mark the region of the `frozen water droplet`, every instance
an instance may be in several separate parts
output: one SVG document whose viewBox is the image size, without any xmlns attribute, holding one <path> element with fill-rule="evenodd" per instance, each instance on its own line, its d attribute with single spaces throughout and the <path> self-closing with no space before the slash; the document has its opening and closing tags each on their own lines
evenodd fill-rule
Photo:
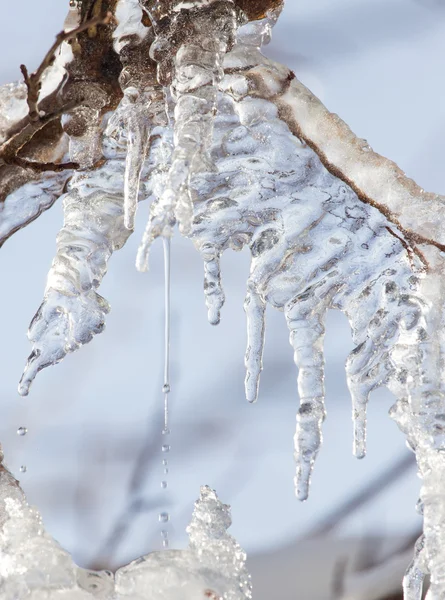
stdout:
<svg viewBox="0 0 445 600">
<path fill-rule="evenodd" d="M 27 471 L 27 467 L 24 465 L 23 464 L 20 468 L 20 472 L 23 473 L 25 473 Z"/>
<path fill-rule="evenodd" d="M 163 480 L 162 482 L 161 480 L 161 488 L 165 489 L 168 486 L 167 481 Z"/>
<path fill-rule="evenodd" d="M 159 521 L 164 523 L 168 522 L 170 518 L 169 513 L 165 512 L 163 512 L 159 514 Z"/>
<path fill-rule="evenodd" d="M 28 431 L 26 427 L 25 427 L 22 426 L 17 429 L 17 435 L 21 436 L 25 436 L 26 435 Z"/>
<path fill-rule="evenodd" d="M 170 451 L 170 446 L 171 445 L 166 444 L 162 445 L 162 452 L 166 452 L 166 453 Z"/>
<path fill-rule="evenodd" d="M 171 390 L 170 385 L 168 384 L 164 384 L 162 388 L 162 392 L 165 394 L 169 393 Z"/>
</svg>

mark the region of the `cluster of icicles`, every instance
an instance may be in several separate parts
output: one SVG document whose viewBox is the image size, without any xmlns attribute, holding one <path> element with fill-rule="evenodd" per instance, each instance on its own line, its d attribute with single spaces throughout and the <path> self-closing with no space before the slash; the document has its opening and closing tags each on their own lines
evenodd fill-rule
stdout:
<svg viewBox="0 0 445 600">
<path fill-rule="evenodd" d="M 269 38 L 277 13 L 255 23 L 243 23 L 231 0 L 188 2 L 170 17 L 169 26 L 156 30 L 156 14 L 152 15 L 153 30 L 142 28 L 138 0 L 120 0 L 115 48 L 121 53 L 128 40 L 139 36 L 140 49 L 151 35 L 150 55 L 157 63 L 157 79 L 143 78 L 124 87 L 123 101 L 104 127 L 103 144 L 104 166 L 74 174 L 63 200 L 65 221 L 57 240 L 57 253 L 48 277 L 44 300 L 28 331 L 33 348 L 18 390 L 25 396 L 38 371 L 61 360 L 102 330 L 109 305 L 97 292 L 112 253 L 123 246 L 132 231 L 138 200 L 150 199 L 150 216 L 137 259 L 137 268 L 146 270 L 150 245 L 158 236 L 171 237 L 175 224 L 194 244 L 204 260 L 205 296 L 210 323 L 218 324 L 224 301 L 219 258 L 227 248 L 239 250 L 248 245 L 252 258 L 245 303 L 248 337 L 246 357 L 246 397 L 251 403 L 257 400 L 265 331 L 265 312 L 267 302 L 285 313 L 298 374 L 299 407 L 295 440 L 296 488 L 299 499 L 307 498 L 311 473 L 322 439 L 322 424 L 325 417 L 323 340 L 325 313 L 332 307 L 343 311 L 350 321 L 355 348 L 347 360 L 346 373 L 353 404 L 354 454 L 364 457 L 366 442 L 366 406 L 371 390 L 386 384 L 399 398 L 392 412 L 414 450 L 423 449 L 419 462 L 424 479 L 422 498 L 430 543 L 427 559 L 422 541 L 405 583 L 407 598 L 419 599 L 426 569 L 445 575 L 445 508 L 439 500 L 438 487 L 445 473 L 442 436 L 443 396 L 434 370 L 441 350 L 431 343 L 433 292 L 427 300 L 422 290 L 426 261 L 408 248 L 403 235 L 380 211 L 359 199 L 353 190 L 324 167 L 317 154 L 291 132 L 274 103 L 274 96 L 284 90 L 268 89 L 267 73 L 279 68 L 261 54 L 260 48 Z M 433 578 L 428 598 L 444 598 L 445 582 Z M 192 33 L 177 48 L 170 42 L 184 25 L 185 18 Z M 252 94 L 252 80 L 261 81 L 265 92 Z"/>
</svg>

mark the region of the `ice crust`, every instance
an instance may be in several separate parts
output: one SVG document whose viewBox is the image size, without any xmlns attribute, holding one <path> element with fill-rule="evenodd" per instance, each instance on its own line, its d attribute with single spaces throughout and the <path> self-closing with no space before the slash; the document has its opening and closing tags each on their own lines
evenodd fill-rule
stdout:
<svg viewBox="0 0 445 600">
<path fill-rule="evenodd" d="M 250 577 L 245 568 L 245 554 L 235 540 L 226 532 L 231 523 L 230 508 L 219 501 L 216 493 L 207 486 L 203 486 L 189 527 L 190 545 L 187 550 L 172 550 L 149 554 L 117 570 L 116 574 L 106 571 L 92 571 L 77 567 L 67 552 L 45 531 L 40 515 L 36 509 L 28 505 L 19 484 L 4 466 L 0 464 L 0 597 L 4 600 L 139 600 L 207 600 L 247 600 L 252 598 Z"/>
<path fill-rule="evenodd" d="M 420 600 L 424 575 L 430 574 L 429 600 L 445 599 L 445 462 L 443 365 L 444 345 L 442 226 L 436 215 L 445 202 L 441 196 L 425 193 L 403 175 L 396 165 L 374 153 L 365 142 L 356 138 L 339 118 L 330 114 L 286 68 L 263 57 L 259 47 L 268 41 L 279 11 L 271 12 L 264 20 L 247 24 L 231 0 L 141 3 L 152 21 L 148 32 L 141 32 L 141 9 L 134 0 L 120 0 L 121 19 L 114 42 L 124 67 L 121 82 L 124 97 L 105 129 L 102 151 L 106 160 L 102 167 L 75 174 L 64 198 L 65 224 L 58 238 L 57 254 L 49 275 L 44 300 L 31 325 L 29 336 L 34 346 L 19 391 L 25 395 L 38 370 L 59 361 L 103 329 L 108 303 L 96 293 L 111 255 L 124 244 L 133 227 L 137 201 L 144 197 L 151 200 L 149 221 L 137 259 L 138 269 L 146 270 L 150 245 L 158 236 L 170 236 L 176 222 L 200 252 L 204 263 L 204 291 L 210 324 L 218 324 L 225 299 L 219 261 L 224 250 L 248 247 L 252 257 L 244 307 L 247 321 L 246 396 L 251 403 L 257 401 L 265 336 L 265 317 L 268 304 L 284 313 L 298 376 L 299 407 L 295 437 L 296 491 L 301 501 L 307 499 L 312 471 L 322 442 L 322 425 L 326 415 L 324 403 L 324 323 L 327 309 L 341 309 L 349 318 L 355 347 L 345 364 L 352 401 L 354 454 L 361 459 L 366 453 L 366 408 L 371 391 L 386 384 L 398 399 L 390 412 L 416 453 L 422 483 L 421 498 L 425 529 L 404 582 L 406 599 Z M 250 590 L 242 565 L 243 552 L 226 538 L 217 564 L 232 564 L 229 579 L 241 577 L 244 583 L 228 600 Z M 143 598 L 136 576 L 128 589 L 117 578 L 119 593 Z M 167 553 L 133 564 L 138 574 L 152 560 L 159 567 Z M 88 155 L 89 140 L 74 140 L 81 155 Z M 190 578 L 191 590 L 202 582 L 203 573 L 197 571 L 196 579 Z M 208 490 L 200 501 L 218 504 Z M 190 529 L 192 551 L 196 542 L 193 522 Z M 147 71 L 139 69 L 145 59 Z M 230 563 L 234 555 L 242 562 Z"/>
</svg>

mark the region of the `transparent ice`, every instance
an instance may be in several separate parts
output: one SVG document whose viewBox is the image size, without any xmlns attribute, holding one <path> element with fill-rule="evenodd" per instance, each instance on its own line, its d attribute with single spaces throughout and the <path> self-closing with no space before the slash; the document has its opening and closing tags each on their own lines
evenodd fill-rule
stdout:
<svg viewBox="0 0 445 600">
<path fill-rule="evenodd" d="M 57 254 L 48 277 L 44 300 L 28 331 L 33 347 L 19 390 L 25 395 L 37 372 L 84 344 L 103 329 L 109 305 L 97 292 L 112 253 L 122 247 L 133 229 L 138 200 L 150 199 L 148 223 L 137 258 L 137 268 L 146 271 L 150 245 L 158 237 L 170 238 L 176 223 L 203 257 L 205 300 L 211 325 L 219 323 L 225 299 L 219 261 L 224 250 L 250 248 L 251 264 L 244 305 L 247 323 L 245 397 L 255 403 L 259 393 L 267 304 L 283 312 L 298 373 L 299 406 L 295 438 L 296 494 L 302 501 L 308 497 L 311 474 L 322 442 L 322 427 L 326 414 L 324 403 L 324 322 L 328 309 L 342 310 L 349 318 L 355 347 L 347 360 L 346 373 L 352 400 L 353 452 L 360 459 L 366 452 L 366 410 L 371 391 L 386 384 L 398 400 L 390 411 L 416 455 L 422 482 L 424 533 L 404 582 L 406 599 L 421 600 L 424 575 L 430 574 L 429 600 L 445 598 L 445 407 L 443 383 L 444 343 L 443 283 L 445 240 L 443 213 L 445 198 L 424 192 L 393 163 L 377 154 L 313 96 L 288 69 L 265 58 L 259 48 L 268 41 L 280 9 L 271 10 L 264 19 L 249 24 L 233 0 L 159 1 L 120 0 L 117 13 L 119 21 L 114 40 L 123 68 L 120 78 L 123 97 L 119 107 L 84 138 L 70 139 L 71 154 L 84 167 L 71 178 L 63 197 L 65 221 L 57 241 Z M 0 227 L 10 233 L 36 216 L 58 195 L 56 186 L 66 183 L 43 177 L 12 192 L 5 200 Z M 211 491 L 204 489 L 190 529 L 192 551 L 196 542 L 195 526 L 205 505 L 219 524 L 226 514 Z M 228 578 L 233 582 L 243 572 L 243 553 L 226 537 L 222 547 L 217 544 L 218 566 L 239 559 Z M 145 582 L 146 563 L 162 565 L 162 555 L 132 565 L 134 581 L 128 589 L 117 577 L 118 593 L 143 597 L 136 570 Z M 92 142 L 102 135 L 103 165 L 92 169 Z M 11 112 L 21 110 L 23 90 L 11 89 Z M 245 579 L 227 598 L 249 597 L 249 583 Z M 151 26 L 141 27 L 142 10 L 147 12 Z M 202 580 L 190 578 L 190 590 Z M 47 190 L 47 200 L 41 200 L 40 190 Z"/>
<path fill-rule="evenodd" d="M 0 595 L 3 600 L 94 600 L 181 600 L 213 598 L 219 600 L 246 600 L 252 597 L 250 579 L 245 567 L 245 554 L 235 540 L 226 532 L 231 523 L 229 507 L 220 502 L 215 492 L 206 486 L 202 488 L 189 528 L 190 546 L 185 550 L 172 550 L 149 554 L 117 570 L 116 574 L 106 571 L 95 572 L 77 567 L 67 552 L 45 531 L 39 512 L 28 505 L 19 484 L 4 465 L 0 463 Z"/>
</svg>

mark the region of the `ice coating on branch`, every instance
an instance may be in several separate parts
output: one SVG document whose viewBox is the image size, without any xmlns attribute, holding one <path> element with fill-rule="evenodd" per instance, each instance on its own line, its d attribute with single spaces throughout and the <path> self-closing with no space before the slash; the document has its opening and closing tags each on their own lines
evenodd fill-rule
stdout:
<svg viewBox="0 0 445 600">
<path fill-rule="evenodd" d="M 225 580 L 225 589 L 220 592 L 220 596 L 225 600 L 240 600 L 252 598 L 252 589 L 251 578 L 246 568 L 246 554 L 237 542 L 227 531 L 231 524 L 230 507 L 220 501 L 215 491 L 204 485 L 201 489 L 200 499 L 196 502 L 191 522 L 187 529 L 190 541 L 189 549 L 200 557 L 201 562 L 218 573 L 222 580 Z"/>
<path fill-rule="evenodd" d="M 27 96 L 27 90 L 25 84 L 21 82 L 15 82 L 0 86 L 0 144 L 4 142 L 7 138 L 6 134 L 12 125 L 16 123 L 26 116 L 28 112 L 28 108 L 26 100 Z"/>
<path fill-rule="evenodd" d="M 64 225 L 57 237 L 57 252 L 48 276 L 44 300 L 33 319 L 28 334 L 33 347 L 19 386 L 19 394 L 26 395 L 35 376 L 42 368 L 60 362 L 68 352 L 72 352 L 91 340 L 93 336 L 103 330 L 105 323 L 105 316 L 109 311 L 109 303 L 96 292 L 106 272 L 109 259 L 114 251 L 123 246 L 130 233 L 124 226 L 121 184 L 123 172 L 121 159 L 109 159 L 104 166 L 95 171 L 77 174 L 69 184 L 69 191 L 63 198 L 64 214 Z"/>
<path fill-rule="evenodd" d="M 221 503 L 215 493 L 209 487 L 203 487 L 189 528 L 190 546 L 187 550 L 173 550 L 148 554 L 117 570 L 115 576 L 109 571 L 93 571 L 79 568 L 72 559 L 45 530 L 40 514 L 35 508 L 29 506 L 18 482 L 4 466 L 0 464 L 0 595 L 3 600 L 118 600 L 204 600 L 247 600 L 252 597 L 250 577 L 245 568 L 245 554 L 237 543 L 226 531 L 231 524 L 229 507 Z"/>
<path fill-rule="evenodd" d="M 6 196 L 4 202 L 0 203 L 0 246 L 16 231 L 34 220 L 44 211 L 51 207 L 54 203 L 61 195 L 65 184 L 71 173 L 72 172 L 63 172 L 61 173 L 44 173 L 39 175 L 39 177 L 30 177 L 32 180 L 19 187 L 11 193 Z"/>
<path fill-rule="evenodd" d="M 191 193 L 195 208 L 195 218 L 190 236 L 206 260 L 206 298 L 213 320 L 217 321 L 223 296 L 220 284 L 219 255 L 228 248 L 239 249 L 246 245 L 250 247 L 252 261 L 245 307 L 248 321 L 248 349 L 246 355 L 246 396 L 251 402 L 256 399 L 262 360 L 265 302 L 285 312 L 298 375 L 300 403 L 295 440 L 297 494 L 302 499 L 307 498 L 310 475 L 323 438 L 321 428 L 325 417 L 323 340 L 325 314 L 330 307 L 344 310 L 350 320 L 356 347 L 348 360 L 347 377 L 353 400 L 354 450 L 358 457 L 365 454 L 367 400 L 372 389 L 388 382 L 395 370 L 391 355 L 404 326 L 417 330 L 421 303 L 416 294 L 418 280 L 424 269 L 422 257 L 409 250 L 409 244 L 389 220 L 376 209 L 360 200 L 352 189 L 326 169 L 315 152 L 297 139 L 282 120 L 273 101 L 255 96 L 266 96 L 269 82 L 271 99 L 281 90 L 272 83 L 281 79 L 283 68 L 270 63 L 258 68 L 265 60 L 257 48 L 271 21 L 265 20 L 262 26 L 240 28 L 238 43 L 225 59 L 226 76 L 220 84 L 221 93 L 215 120 L 212 156 L 217 173 L 196 175 L 191 182 Z"/>
<path fill-rule="evenodd" d="M 203 486 L 193 514 L 192 520 L 187 530 L 190 540 L 189 548 L 183 551 L 171 550 L 150 554 L 119 570 L 116 574 L 116 590 L 119 598 L 127 598 L 133 600 L 187 600 L 191 599 L 236 600 L 249 600 L 252 596 L 250 576 L 245 567 L 246 555 L 234 538 L 227 533 L 227 528 L 231 525 L 230 508 L 219 501 L 215 492 L 207 486 Z"/>
<path fill-rule="evenodd" d="M 169 84 L 174 106 L 174 148 L 166 188 L 159 200 L 162 212 L 167 213 L 172 210 L 182 233 L 189 232 L 193 216 L 193 206 L 189 191 L 189 182 L 195 173 L 214 171 L 209 152 L 212 141 L 214 112 L 216 108 L 217 86 L 223 75 L 222 62 L 226 52 L 233 42 L 237 23 L 235 9 L 231 0 L 222 0 L 208 4 L 199 2 L 188 5 L 178 4 L 176 12 L 171 15 L 167 26 L 158 24 L 153 18 L 156 37 L 150 51 L 152 56 L 158 63 L 158 82 L 163 85 Z"/>
</svg>

